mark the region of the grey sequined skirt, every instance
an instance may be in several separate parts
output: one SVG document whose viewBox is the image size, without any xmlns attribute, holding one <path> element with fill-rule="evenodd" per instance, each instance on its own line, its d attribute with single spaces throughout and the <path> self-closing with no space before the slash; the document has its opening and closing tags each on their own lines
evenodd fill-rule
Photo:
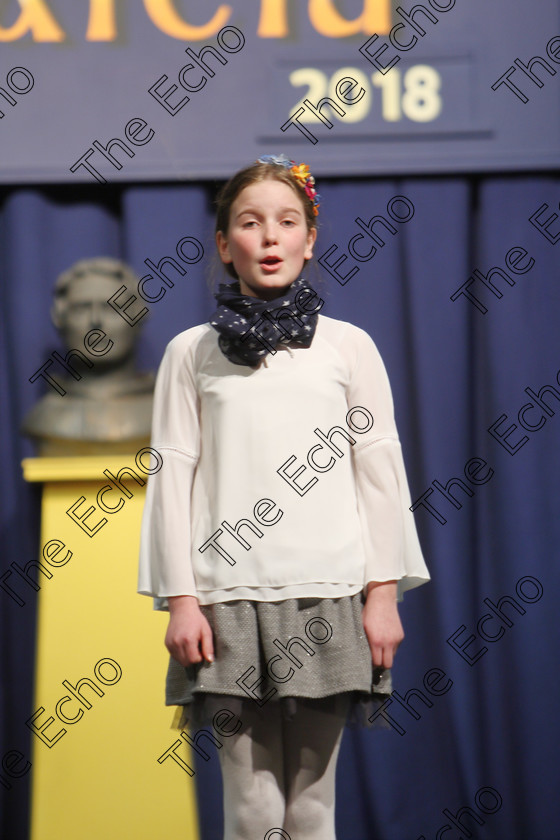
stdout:
<svg viewBox="0 0 560 840">
<path fill-rule="evenodd" d="M 320 703 L 322 711 L 338 713 L 340 694 L 351 695 L 346 725 L 353 728 L 390 728 L 379 709 L 392 690 L 391 670 L 374 667 L 361 617 L 366 595 L 361 592 L 341 598 L 303 598 L 271 602 L 240 600 L 199 606 L 213 630 L 214 660 L 185 667 L 170 657 L 166 681 L 166 705 L 183 706 L 178 726 L 200 727 L 210 725 L 216 712 L 227 710 L 243 720 L 243 711 L 249 703 L 253 711 L 260 709 L 265 716 L 267 703 L 280 703 L 284 720 L 293 720 L 301 703 L 307 707 Z"/>
</svg>

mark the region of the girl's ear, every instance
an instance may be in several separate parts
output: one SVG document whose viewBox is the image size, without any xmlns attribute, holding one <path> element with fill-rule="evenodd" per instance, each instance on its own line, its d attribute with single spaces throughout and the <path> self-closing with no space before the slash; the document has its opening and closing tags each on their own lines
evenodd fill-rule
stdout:
<svg viewBox="0 0 560 840">
<path fill-rule="evenodd" d="M 317 235 L 317 228 L 311 228 L 308 232 L 307 241 L 307 245 L 304 257 L 307 260 L 312 258 L 313 254 L 313 248 L 316 241 Z"/>
<path fill-rule="evenodd" d="M 230 254 L 227 240 L 222 231 L 217 231 L 215 239 L 218 252 L 223 263 L 232 263 L 232 258 Z"/>
</svg>

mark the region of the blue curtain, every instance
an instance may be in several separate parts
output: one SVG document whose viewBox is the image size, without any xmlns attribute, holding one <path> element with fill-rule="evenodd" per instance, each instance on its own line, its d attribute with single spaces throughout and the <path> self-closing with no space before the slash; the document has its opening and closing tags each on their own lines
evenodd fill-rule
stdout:
<svg viewBox="0 0 560 840">
<path fill-rule="evenodd" d="M 433 582 L 406 595 L 400 609 L 406 636 L 393 671 L 395 693 L 385 711 L 391 727 L 385 732 L 345 731 L 337 775 L 337 829 L 340 840 L 392 840 L 473 837 L 489 840 L 557 840 L 559 821 L 557 727 L 559 625 L 555 600 L 559 582 L 560 370 L 560 246 L 553 238 L 560 224 L 553 219 L 547 232 L 536 227 L 558 208 L 558 176 L 523 175 L 321 181 L 321 229 L 315 253 L 332 265 L 346 253 L 337 270 L 342 282 L 322 266 L 324 314 L 358 324 L 375 339 L 388 369 L 421 542 Z M 140 367 L 156 370 L 167 342 L 177 333 L 208 318 L 213 301 L 204 279 L 213 254 L 211 183 L 181 185 L 6 189 L 0 205 L 0 247 L 2 343 L 1 417 L 2 506 L 1 511 L 2 575 L 14 561 L 22 565 L 37 556 L 39 541 L 39 494 L 22 480 L 20 460 L 34 452 L 18 430 L 23 416 L 44 392 L 42 383 L 27 381 L 61 343 L 49 317 L 54 279 L 77 259 L 102 255 L 124 258 L 140 275 L 148 273 L 144 261 L 175 255 L 176 242 L 189 235 L 203 242 L 206 256 L 151 306 L 140 344 Z M 22 607 L 1 589 L 0 758 L 13 749 L 30 758 L 30 733 L 23 723 L 31 715 L 36 595 L 29 587 Z M 216 752 L 207 763 L 196 758 L 202 840 L 221 839 L 221 780 Z M 3 837 L 18 840 L 27 836 L 30 773 L 0 786 Z M 367 235 L 348 244 L 374 216 L 382 216 L 393 229 L 373 224 L 383 246 Z M 534 225 L 528 219 L 546 203 Z"/>
</svg>

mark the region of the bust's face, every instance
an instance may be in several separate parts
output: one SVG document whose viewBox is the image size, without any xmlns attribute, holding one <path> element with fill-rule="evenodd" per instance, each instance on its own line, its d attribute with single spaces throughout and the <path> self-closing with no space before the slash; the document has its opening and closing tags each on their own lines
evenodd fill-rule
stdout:
<svg viewBox="0 0 560 840">
<path fill-rule="evenodd" d="M 132 352 L 140 331 L 128 324 L 120 314 L 113 309 L 108 300 L 118 289 L 122 282 L 103 275 L 92 273 L 73 280 L 69 286 L 62 310 L 59 330 L 69 349 L 78 349 L 97 366 L 116 365 L 126 360 Z M 89 331 L 95 329 L 102 330 L 114 344 L 108 352 L 102 356 L 92 354 L 84 348 L 84 338 Z M 121 305 L 131 293 L 124 291 L 119 299 Z M 103 350 L 107 343 L 107 339 L 101 339 L 97 350 Z"/>
</svg>

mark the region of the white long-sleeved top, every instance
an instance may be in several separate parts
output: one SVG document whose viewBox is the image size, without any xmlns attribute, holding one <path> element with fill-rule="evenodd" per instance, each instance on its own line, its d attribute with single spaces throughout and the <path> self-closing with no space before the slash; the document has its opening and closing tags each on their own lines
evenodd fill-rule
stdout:
<svg viewBox="0 0 560 840">
<path fill-rule="evenodd" d="M 153 597 L 155 609 L 168 609 L 167 596 L 195 595 L 201 604 L 247 599 L 269 601 L 309 597 L 336 598 L 357 593 L 371 581 L 398 580 L 398 600 L 405 591 L 430 580 L 418 540 L 387 374 L 378 350 L 367 333 L 352 324 L 320 315 L 310 348 L 281 345 L 255 368 L 233 364 L 220 351 L 217 332 L 207 323 L 181 332 L 168 344 L 156 379 L 151 444 L 164 461 L 159 471 L 149 476 L 142 522 L 138 592 Z"/>
</svg>

